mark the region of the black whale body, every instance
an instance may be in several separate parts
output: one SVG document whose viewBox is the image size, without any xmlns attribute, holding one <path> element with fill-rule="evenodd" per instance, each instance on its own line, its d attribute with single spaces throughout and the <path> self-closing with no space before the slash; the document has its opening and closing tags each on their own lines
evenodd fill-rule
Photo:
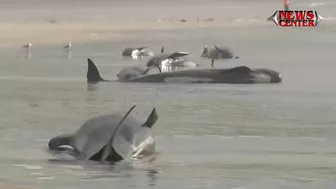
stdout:
<svg viewBox="0 0 336 189">
<path fill-rule="evenodd" d="M 272 70 L 266 69 L 259 69 L 251 70 L 247 66 L 242 66 L 229 69 L 202 69 L 184 70 L 180 71 L 159 73 L 141 76 L 131 79 L 120 82 L 163 82 L 200 83 L 223 83 L 242 84 L 265 83 L 281 83 L 281 76 L 276 72 Z M 267 78 L 260 78 L 265 77 Z"/>
<path fill-rule="evenodd" d="M 144 74 L 140 73 L 133 77 L 129 77 L 126 79 L 119 78 L 118 82 L 170 82 L 193 83 L 213 83 L 244 84 L 267 83 L 278 83 L 282 82 L 281 74 L 279 72 L 269 69 L 263 68 L 255 69 L 251 69 L 245 66 L 240 66 L 235 68 L 223 69 L 192 69 L 170 72 L 166 72 L 151 74 Z M 97 83 L 101 81 L 108 81 L 101 78 L 99 74 L 98 70 L 92 61 L 88 59 L 88 74 L 87 83 Z"/>
</svg>

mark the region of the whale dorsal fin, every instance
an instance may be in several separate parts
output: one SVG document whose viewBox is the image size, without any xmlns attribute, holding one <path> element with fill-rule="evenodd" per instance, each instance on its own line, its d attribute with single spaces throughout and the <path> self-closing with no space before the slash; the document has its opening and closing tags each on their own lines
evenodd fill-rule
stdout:
<svg viewBox="0 0 336 189">
<path fill-rule="evenodd" d="M 147 48 L 149 47 L 140 47 L 135 49 L 139 50 L 137 51 L 142 51 Z"/>
<path fill-rule="evenodd" d="M 147 119 L 147 121 L 141 126 L 146 127 L 150 128 L 148 129 L 152 128 L 152 127 L 156 122 L 158 120 L 158 116 L 156 112 L 156 110 L 154 107 L 151 113 Z"/>
<path fill-rule="evenodd" d="M 162 46 L 161 51 L 161 53 L 164 53 L 164 46 Z"/>
<path fill-rule="evenodd" d="M 246 66 L 241 66 L 233 68 L 226 70 L 229 72 L 233 72 L 239 74 L 246 74 L 251 72 L 251 69 Z"/>
<path fill-rule="evenodd" d="M 101 77 L 99 72 L 96 66 L 90 58 L 87 59 L 88 63 L 87 78 L 87 82 L 90 83 L 96 83 L 102 81 L 107 81 L 105 80 Z"/>
<path fill-rule="evenodd" d="M 176 52 L 174 53 L 169 55 L 168 58 L 175 59 L 175 58 L 189 55 L 189 52 Z"/>
<path fill-rule="evenodd" d="M 130 109 L 128 111 L 120 121 L 117 126 L 113 133 L 112 133 L 111 137 L 107 143 L 104 148 L 103 153 L 100 160 L 102 164 L 106 163 L 106 160 L 107 158 L 110 154 L 112 150 L 113 139 L 114 139 L 117 132 L 123 122 L 135 107 L 137 105 L 135 105 Z"/>
</svg>

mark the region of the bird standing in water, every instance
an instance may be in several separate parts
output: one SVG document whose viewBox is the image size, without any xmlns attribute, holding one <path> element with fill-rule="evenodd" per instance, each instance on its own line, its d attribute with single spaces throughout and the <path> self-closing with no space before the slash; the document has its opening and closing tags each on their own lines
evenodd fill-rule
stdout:
<svg viewBox="0 0 336 189">
<path fill-rule="evenodd" d="M 22 47 L 23 48 L 31 48 L 32 44 L 30 43 L 27 44 Z"/>
<path fill-rule="evenodd" d="M 69 49 L 70 49 L 72 45 L 71 42 L 68 42 L 68 45 L 64 46 L 64 48 Z"/>
</svg>

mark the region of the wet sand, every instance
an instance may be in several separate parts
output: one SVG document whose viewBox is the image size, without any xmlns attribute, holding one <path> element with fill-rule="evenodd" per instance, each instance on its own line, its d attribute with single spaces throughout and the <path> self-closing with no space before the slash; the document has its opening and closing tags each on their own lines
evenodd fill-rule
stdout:
<svg viewBox="0 0 336 189">
<path fill-rule="evenodd" d="M 148 1 L 141 2 L 132 0 L 124 1 L 107 1 L 101 0 L 92 2 L 83 0 L 69 1 L 64 0 L 56 2 L 49 0 L 30 0 L 25 2 L 17 1 L 2 0 L 0 3 L 0 47 L 16 47 L 30 42 L 34 45 L 44 45 L 67 44 L 69 40 L 79 43 L 85 42 L 121 40 L 127 38 L 122 33 L 123 31 L 187 29 L 209 27 L 223 28 L 240 27 L 269 27 L 271 22 L 265 20 L 277 9 L 281 7 L 281 2 L 273 1 L 267 1 L 253 2 L 244 0 L 240 1 L 225 0 L 225 1 L 175 1 Z M 312 5 L 323 11 L 323 16 L 328 18 L 332 17 L 330 10 L 319 4 L 301 0 L 296 2 L 292 2 L 291 6 L 299 8 L 309 7 Z M 180 22 L 183 18 L 187 22 Z M 329 19 L 328 22 L 335 22 Z"/>
<path fill-rule="evenodd" d="M 2 0 L 0 3 L 0 38 L 2 47 L 13 47 L 31 42 L 33 45 L 60 44 L 70 41 L 81 42 L 87 42 L 112 40 L 117 40 L 124 37 L 119 31 L 166 29 L 187 29 L 204 27 L 233 26 L 251 25 L 260 23 L 267 24 L 265 20 L 268 15 L 267 11 L 257 15 L 244 11 L 247 7 L 241 7 L 233 1 L 225 1 L 221 2 L 215 1 L 197 1 L 192 3 L 188 1 L 150 1 L 146 2 L 132 1 L 107 1 L 101 0 L 92 2 L 90 1 L 60 1 L 56 2 L 48 0 L 44 1 L 38 0 L 31 0 L 26 2 Z M 252 9 L 258 8 L 255 4 L 245 1 L 244 3 Z M 242 20 L 249 20 L 249 22 L 241 23 Z M 181 22 L 182 19 L 186 19 L 186 22 Z"/>
<path fill-rule="evenodd" d="M 122 24 L 118 23 L 113 24 L 101 23 L 61 23 L 57 24 L 41 23 L 28 23 L 20 24 L 0 23 L 0 39 L 2 47 L 16 47 L 30 42 L 34 45 L 52 45 L 65 44 L 69 41 L 74 41 L 82 43 L 85 42 L 108 41 L 120 40 L 127 37 L 127 36 L 121 34 L 122 31 L 132 31 L 155 30 L 168 30 L 200 28 L 209 27 L 232 26 L 243 26 L 235 23 L 230 23 L 226 24 L 220 23 L 211 23 L 189 22 L 185 23 L 176 21 L 174 22 L 168 22 L 162 23 L 158 22 L 126 23 Z"/>
</svg>

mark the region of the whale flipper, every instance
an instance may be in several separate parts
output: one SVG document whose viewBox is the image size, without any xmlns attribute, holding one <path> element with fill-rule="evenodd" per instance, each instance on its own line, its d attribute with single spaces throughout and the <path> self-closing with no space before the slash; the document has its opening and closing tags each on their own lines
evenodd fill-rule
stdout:
<svg viewBox="0 0 336 189">
<path fill-rule="evenodd" d="M 109 81 L 107 80 L 106 80 L 101 77 L 99 72 L 96 66 L 90 58 L 88 58 L 88 65 L 87 78 L 87 82 L 90 83 L 97 83 L 101 81 Z"/>
<path fill-rule="evenodd" d="M 100 160 L 102 164 L 106 163 L 106 160 L 107 158 L 110 154 L 112 150 L 113 139 L 114 139 L 117 132 L 123 122 L 135 107 L 137 105 L 134 105 L 124 116 L 120 121 L 117 126 L 113 133 L 112 134 L 110 139 L 106 145 L 105 145 L 103 153 Z"/>
<path fill-rule="evenodd" d="M 158 114 L 157 116 L 156 110 L 154 107 L 151 113 L 147 119 L 147 120 L 142 126 L 150 128 L 155 124 L 158 119 Z"/>
<path fill-rule="evenodd" d="M 174 59 L 180 57 L 189 55 L 189 52 L 176 52 L 174 53 L 169 55 L 168 58 Z"/>
<path fill-rule="evenodd" d="M 145 75 L 149 72 L 150 68 L 148 68 L 141 74 L 144 75 Z"/>
<path fill-rule="evenodd" d="M 137 51 L 142 51 L 147 48 L 149 47 L 140 47 L 135 49 L 139 50 Z"/>
</svg>

